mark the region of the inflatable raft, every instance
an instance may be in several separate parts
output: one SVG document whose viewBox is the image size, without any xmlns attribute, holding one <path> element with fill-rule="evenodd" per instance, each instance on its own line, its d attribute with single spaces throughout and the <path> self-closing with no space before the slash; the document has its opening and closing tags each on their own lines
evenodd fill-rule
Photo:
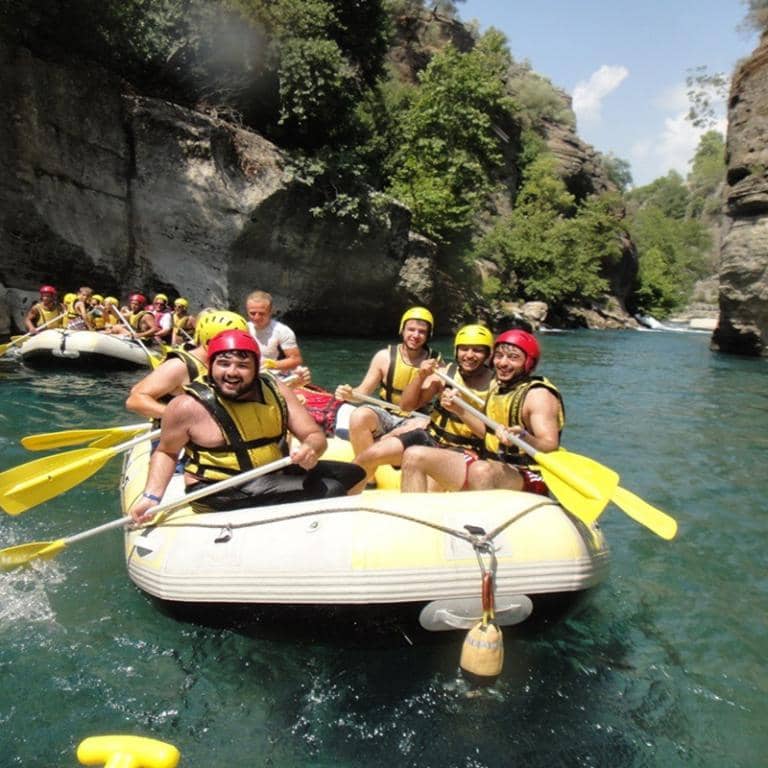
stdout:
<svg viewBox="0 0 768 768">
<path fill-rule="evenodd" d="M 20 346 L 20 356 L 25 365 L 38 368 L 69 368 L 87 370 L 126 370 L 149 366 L 149 360 L 146 352 L 138 342 L 126 337 L 84 330 L 72 331 L 61 329 L 47 329 L 33 336 Z"/>
<path fill-rule="evenodd" d="M 539 597 L 575 597 L 604 580 L 610 557 L 599 526 L 585 526 L 547 497 L 504 490 L 452 493 L 404 494 L 390 490 L 375 490 L 353 496 L 196 515 L 188 506 L 169 514 L 159 526 L 125 531 L 125 555 L 129 577 L 143 592 L 168 603 L 322 606 L 409 606 L 419 610 L 422 627 L 433 630 L 466 628 L 482 614 L 480 595 L 483 571 L 495 570 L 497 616 L 500 623 L 516 623 L 529 615 Z M 125 510 L 142 494 L 147 474 L 150 448 L 145 441 L 126 456 L 122 488 L 122 504 Z M 166 492 L 163 503 L 182 497 L 183 476 L 176 474 Z"/>
</svg>

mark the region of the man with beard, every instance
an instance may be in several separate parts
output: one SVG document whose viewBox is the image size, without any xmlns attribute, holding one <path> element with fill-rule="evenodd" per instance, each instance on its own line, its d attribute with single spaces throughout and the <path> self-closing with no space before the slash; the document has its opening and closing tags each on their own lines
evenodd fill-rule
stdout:
<svg viewBox="0 0 768 768">
<path fill-rule="evenodd" d="M 531 459 L 508 439 L 510 433 L 523 439 L 538 451 L 549 452 L 558 449 L 564 421 L 564 411 L 562 399 L 556 387 L 547 378 L 531 375 L 540 358 L 540 345 L 530 333 L 516 329 L 501 333 L 495 342 L 492 361 L 496 376 L 485 405 L 485 414 L 500 425 L 495 433 L 487 430 L 483 422 L 463 409 L 461 397 L 455 389 L 447 388 L 441 396 L 441 407 L 459 415 L 475 434 L 483 438 L 483 459 L 479 460 L 476 454 L 419 446 L 408 448 L 403 455 L 401 488 L 405 492 L 426 491 L 430 477 L 442 488 L 449 491 L 499 488 L 525 491 L 547 495 L 548 490 Z"/>
<path fill-rule="evenodd" d="M 408 429 L 399 428 L 375 442 L 356 457 L 355 462 L 364 468 L 370 482 L 377 467 L 384 464 L 399 466 L 405 450 L 412 446 L 440 447 L 478 452 L 482 446 L 482 439 L 476 436 L 457 414 L 447 410 L 438 403 L 432 411 L 430 421 L 423 427 Z M 454 340 L 454 360 L 445 371 L 458 385 L 475 393 L 479 400 L 485 401 L 493 375 L 487 364 L 493 348 L 493 335 L 486 326 L 471 323 L 459 329 Z M 431 403 L 445 388 L 445 382 L 434 373 L 440 365 L 436 358 L 429 358 L 421 362 L 417 374 L 403 391 L 400 405 L 403 409 L 415 410 Z"/>
<path fill-rule="evenodd" d="M 397 406 L 406 387 L 418 374 L 421 363 L 430 358 L 439 358 L 439 354 L 426 346 L 434 327 L 433 313 L 423 307 L 412 307 L 402 315 L 399 330 L 402 340 L 401 344 L 393 344 L 377 352 L 371 360 L 368 370 L 360 384 L 354 388 L 347 384 L 338 386 L 335 393 L 336 399 L 354 402 L 356 392 L 365 395 L 370 395 L 379 387 L 379 398 Z M 426 413 L 411 417 L 403 410 L 393 412 L 378 406 L 366 405 L 357 408 L 350 418 L 349 429 L 350 441 L 356 458 L 373 444 L 375 440 L 401 426 L 409 418 L 413 427 L 424 426 L 428 420 Z"/>
<path fill-rule="evenodd" d="M 363 478 L 363 470 L 352 464 L 319 460 L 327 445 L 324 433 L 291 391 L 269 374 L 259 374 L 260 354 L 258 345 L 248 332 L 231 330 L 218 334 L 208 345 L 208 377 L 190 384 L 183 393 L 170 402 L 163 415 L 160 442 L 151 459 L 148 478 L 143 494 L 129 511 L 135 523 L 147 522 L 152 516 L 152 507 L 159 503 L 173 475 L 180 450 L 185 450 L 185 486 L 191 491 L 284 457 L 289 433 L 299 442 L 290 452 L 294 465 L 266 475 L 241 486 L 216 493 L 193 505 L 194 511 L 203 512 L 284 503 L 344 495 Z"/>
</svg>

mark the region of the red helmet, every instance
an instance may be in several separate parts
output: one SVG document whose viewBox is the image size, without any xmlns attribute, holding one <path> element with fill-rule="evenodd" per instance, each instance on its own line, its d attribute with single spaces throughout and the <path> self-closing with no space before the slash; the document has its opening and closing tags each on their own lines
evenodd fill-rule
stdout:
<svg viewBox="0 0 768 768">
<path fill-rule="evenodd" d="M 525 373 L 529 373 L 534 370 L 541 356 L 540 346 L 533 335 L 525 331 L 518 329 L 514 329 L 501 333 L 496 339 L 494 346 L 494 351 L 499 344 L 509 344 L 517 347 L 525 353 L 526 357 L 524 369 Z"/>
<path fill-rule="evenodd" d="M 132 302 L 138 302 L 141 306 L 145 306 L 147 301 L 146 297 L 140 293 L 135 293 L 130 295 L 128 300 L 130 304 Z"/>
<path fill-rule="evenodd" d="M 47 294 L 56 296 L 57 292 L 56 288 L 50 285 L 42 285 L 39 290 L 40 295 Z"/>
<path fill-rule="evenodd" d="M 240 351 L 252 353 L 255 357 L 257 371 L 260 364 L 260 349 L 258 344 L 252 336 L 245 331 L 237 329 L 223 331 L 217 335 L 208 343 L 207 348 L 209 373 L 212 366 L 213 360 L 216 355 L 226 352 L 235 351 Z"/>
</svg>

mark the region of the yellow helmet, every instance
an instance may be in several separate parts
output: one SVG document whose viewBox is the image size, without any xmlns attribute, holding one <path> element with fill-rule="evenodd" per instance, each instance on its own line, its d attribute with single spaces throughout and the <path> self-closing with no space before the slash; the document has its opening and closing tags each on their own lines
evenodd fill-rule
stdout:
<svg viewBox="0 0 768 768">
<path fill-rule="evenodd" d="M 478 324 L 470 324 L 462 327 L 456 334 L 454 344 L 454 355 L 456 355 L 458 346 L 462 345 L 473 346 L 482 346 L 487 347 L 490 355 L 493 348 L 493 344 L 494 340 L 491 332 L 486 326 Z"/>
<path fill-rule="evenodd" d="M 104 301 L 104 297 L 99 294 L 92 294 L 91 299 L 92 302 L 98 304 L 102 304 Z"/>
<path fill-rule="evenodd" d="M 427 308 L 416 306 L 405 311 L 400 320 L 399 333 L 402 334 L 406 323 L 409 320 L 418 320 L 426 322 L 429 324 L 429 335 L 431 335 L 434 325 L 434 321 L 432 313 Z"/>
<path fill-rule="evenodd" d="M 74 293 L 70 292 L 64 295 L 62 300 L 65 305 L 73 304 L 78 296 Z"/>
<path fill-rule="evenodd" d="M 248 332 L 247 321 L 240 315 L 232 311 L 215 309 L 206 311 L 198 315 L 193 343 L 203 346 L 207 346 L 211 339 L 223 331 L 228 330 L 240 330 Z"/>
<path fill-rule="evenodd" d="M 187 308 L 189 305 L 189 303 L 187 299 L 182 297 L 178 297 L 174 302 L 174 306 L 177 307 L 183 307 Z"/>
<path fill-rule="evenodd" d="M 112 296 L 108 296 L 104 298 L 104 302 L 102 302 L 106 305 L 110 305 L 116 306 L 120 305 L 118 299 Z"/>
<path fill-rule="evenodd" d="M 162 293 L 157 293 L 154 297 L 153 303 L 160 301 L 166 302 L 167 303 L 168 302 L 168 298 L 166 294 Z"/>
</svg>

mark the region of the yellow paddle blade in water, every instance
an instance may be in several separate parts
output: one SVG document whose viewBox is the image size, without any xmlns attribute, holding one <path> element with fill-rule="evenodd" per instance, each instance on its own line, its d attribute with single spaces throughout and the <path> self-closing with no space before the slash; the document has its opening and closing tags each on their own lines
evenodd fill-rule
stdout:
<svg viewBox="0 0 768 768">
<path fill-rule="evenodd" d="M 79 429 L 37 434 L 23 437 L 20 444 L 28 450 L 35 451 L 48 450 L 76 445 L 88 442 L 98 441 L 97 447 L 107 447 L 151 429 L 151 423 L 147 423 L 110 428 L 92 429 Z"/>
<path fill-rule="evenodd" d="M 670 540 L 674 538 L 677 532 L 678 525 L 674 518 L 653 506 L 631 492 L 619 486 L 610 499 L 629 516 L 655 533 L 663 539 Z"/>
<path fill-rule="evenodd" d="M 17 515 L 54 497 L 63 493 L 92 476 L 111 458 L 120 451 L 116 449 L 83 448 L 65 453 L 44 457 L 8 470 L 0 474 L 0 507 L 9 514 Z"/>
<path fill-rule="evenodd" d="M 619 477 L 615 471 L 588 457 L 561 449 L 550 453 L 537 452 L 535 459 L 542 471 L 545 481 L 550 486 L 550 479 L 556 478 L 551 491 L 565 507 L 588 522 L 593 522 L 606 506 L 618 485 Z M 579 506 L 584 516 L 566 504 L 563 499 L 567 499 L 572 506 Z M 586 504 L 587 501 L 598 502 L 595 504 Z"/>
<path fill-rule="evenodd" d="M 61 538 L 60 540 L 44 542 L 33 542 L 7 548 L 0 550 L 0 570 L 10 570 L 25 564 L 37 558 L 53 556 L 65 547 L 65 541 Z"/>
</svg>

